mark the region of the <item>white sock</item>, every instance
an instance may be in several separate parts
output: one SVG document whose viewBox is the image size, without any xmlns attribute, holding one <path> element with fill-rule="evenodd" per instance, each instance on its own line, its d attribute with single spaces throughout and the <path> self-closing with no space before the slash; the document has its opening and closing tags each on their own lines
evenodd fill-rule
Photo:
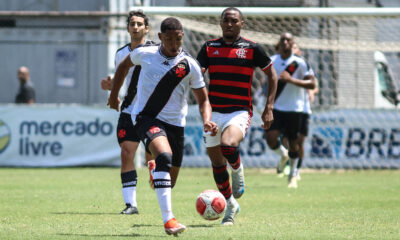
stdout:
<svg viewBox="0 0 400 240">
<path fill-rule="evenodd" d="M 155 188 L 155 190 L 158 200 L 160 208 L 164 223 L 165 223 L 172 218 L 174 218 L 172 211 L 171 191 L 171 187 L 166 187 L 168 188 Z M 165 179 L 170 181 L 171 179 L 169 172 L 154 172 L 153 177 L 154 180 L 161 179 Z"/>
<path fill-rule="evenodd" d="M 126 188 L 122 188 L 122 191 L 124 202 L 131 205 L 132 206 L 137 207 L 136 196 L 136 187 L 124 187 Z"/>
<path fill-rule="evenodd" d="M 235 200 L 232 194 L 229 199 L 228 197 L 227 201 L 226 199 L 227 203 L 227 204 L 232 205 L 234 204 Z"/>
<path fill-rule="evenodd" d="M 287 156 L 288 155 L 288 151 L 281 143 L 278 148 L 272 150 L 281 157 L 283 156 Z"/>
<path fill-rule="evenodd" d="M 297 158 L 289 158 L 290 170 L 290 174 L 288 175 L 293 176 L 294 176 L 294 173 L 297 169 Z"/>
</svg>

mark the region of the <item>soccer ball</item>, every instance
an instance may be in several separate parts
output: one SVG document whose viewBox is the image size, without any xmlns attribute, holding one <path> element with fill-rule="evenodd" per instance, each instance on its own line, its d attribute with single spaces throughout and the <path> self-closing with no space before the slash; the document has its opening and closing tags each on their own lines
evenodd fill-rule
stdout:
<svg viewBox="0 0 400 240">
<path fill-rule="evenodd" d="M 226 207 L 226 202 L 224 197 L 219 191 L 213 190 L 205 190 L 197 197 L 196 204 L 196 209 L 197 211 L 204 219 L 209 220 L 215 220 L 219 218 L 224 214 Z"/>
</svg>

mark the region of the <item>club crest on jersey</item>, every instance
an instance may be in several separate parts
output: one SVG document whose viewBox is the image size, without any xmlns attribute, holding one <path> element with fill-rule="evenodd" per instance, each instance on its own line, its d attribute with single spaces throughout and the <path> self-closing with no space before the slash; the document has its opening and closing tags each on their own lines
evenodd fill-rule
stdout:
<svg viewBox="0 0 400 240">
<path fill-rule="evenodd" d="M 241 48 L 237 50 L 236 53 L 237 57 L 240 58 L 246 58 L 246 56 L 247 50 L 243 48 Z"/>
<path fill-rule="evenodd" d="M 179 76 L 180 78 L 185 76 L 186 72 L 186 68 L 184 64 L 178 64 L 176 69 L 175 72 L 178 78 Z"/>
<path fill-rule="evenodd" d="M 287 68 L 290 73 L 293 73 L 296 69 L 296 62 L 295 64 L 294 62 L 290 64 Z"/>
<path fill-rule="evenodd" d="M 149 132 L 152 134 L 155 134 L 159 132 L 160 132 L 160 128 L 159 128 L 156 126 L 152 126 L 149 128 Z"/>
</svg>

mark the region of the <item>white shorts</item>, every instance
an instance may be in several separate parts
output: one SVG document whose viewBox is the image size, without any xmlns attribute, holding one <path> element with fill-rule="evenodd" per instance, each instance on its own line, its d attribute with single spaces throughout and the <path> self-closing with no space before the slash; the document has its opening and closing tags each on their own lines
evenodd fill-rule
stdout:
<svg viewBox="0 0 400 240">
<path fill-rule="evenodd" d="M 250 114 L 246 111 L 235 111 L 237 112 L 230 113 L 226 113 L 212 112 L 212 116 L 211 121 L 215 122 L 219 128 L 218 132 L 215 136 L 211 136 L 208 132 L 203 134 L 204 140 L 206 147 L 213 147 L 219 145 L 221 142 L 221 134 L 224 130 L 226 128 L 231 125 L 233 125 L 237 127 L 242 131 L 243 137 L 244 138 L 247 130 L 250 125 L 251 118 Z"/>
</svg>

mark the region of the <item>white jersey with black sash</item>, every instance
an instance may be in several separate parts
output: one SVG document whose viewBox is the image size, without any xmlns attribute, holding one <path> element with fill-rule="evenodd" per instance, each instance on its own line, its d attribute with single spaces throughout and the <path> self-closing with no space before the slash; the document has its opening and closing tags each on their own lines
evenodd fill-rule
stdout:
<svg viewBox="0 0 400 240">
<path fill-rule="evenodd" d="M 176 57 L 167 57 L 162 54 L 160 46 L 143 46 L 132 51 L 130 57 L 133 64 L 137 65 L 141 65 L 141 72 L 139 78 L 137 92 L 137 99 L 134 104 L 131 114 L 133 123 L 136 123 L 136 116 L 140 114 L 156 118 L 169 124 L 181 127 L 186 126 L 186 117 L 188 109 L 187 102 L 187 98 L 190 88 L 197 89 L 205 87 L 205 84 L 200 67 L 197 61 L 184 51 L 181 51 Z"/>
<path fill-rule="evenodd" d="M 121 112 L 127 113 L 130 114 L 132 110 L 133 106 L 133 102 L 136 96 L 136 91 L 138 78 L 141 70 L 141 69 L 140 65 L 130 68 L 128 73 L 124 82 L 124 87 L 122 88 L 126 89 L 126 93 L 121 108 Z M 133 51 L 132 50 L 129 43 L 118 49 L 115 55 L 115 67 L 117 67 L 122 60 Z M 140 44 L 138 47 L 152 45 L 156 45 L 155 42 L 151 41 L 152 40 L 147 40 L 144 44 Z"/>
<path fill-rule="evenodd" d="M 275 101 L 274 109 L 281 111 L 288 112 L 303 112 L 304 110 L 306 93 L 306 89 L 295 85 L 290 83 L 283 82 L 278 79 L 278 83 Z M 282 59 L 280 54 L 272 55 L 271 59 L 274 64 L 278 77 L 284 70 L 288 71 L 290 75 L 294 78 L 299 79 L 304 79 L 304 77 L 310 75 L 314 75 L 312 69 L 308 65 L 303 58 L 300 57 L 293 54 L 287 59 Z"/>
</svg>

